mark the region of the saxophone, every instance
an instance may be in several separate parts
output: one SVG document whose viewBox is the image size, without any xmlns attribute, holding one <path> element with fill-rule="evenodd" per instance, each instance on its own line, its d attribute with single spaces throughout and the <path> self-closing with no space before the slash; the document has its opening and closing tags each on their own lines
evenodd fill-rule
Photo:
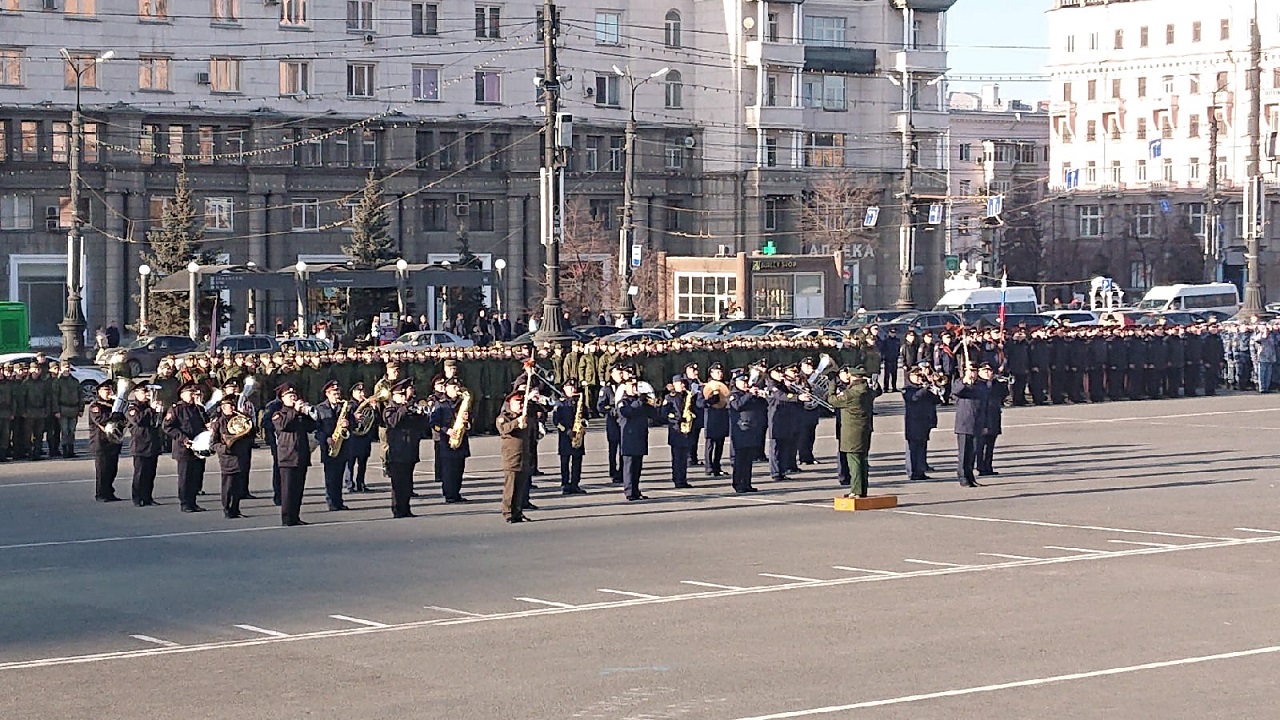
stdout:
<svg viewBox="0 0 1280 720">
<path fill-rule="evenodd" d="M 692 433 L 694 422 L 694 415 L 692 411 L 693 395 L 693 391 L 685 391 L 686 396 L 683 408 L 681 421 L 679 427 L 681 433 L 687 435 Z"/>
<path fill-rule="evenodd" d="M 450 449 L 456 450 L 460 448 L 465 436 L 468 426 L 467 417 L 472 399 L 471 393 L 465 389 L 460 392 L 460 400 L 453 423 L 447 432 Z"/>
<path fill-rule="evenodd" d="M 344 441 L 349 438 L 350 432 L 348 428 L 341 426 L 341 422 L 346 417 L 350 405 L 349 401 L 343 401 L 337 412 L 337 421 L 339 424 L 336 428 L 332 436 L 333 441 L 328 450 L 329 457 L 336 457 L 340 455 Z"/>
<path fill-rule="evenodd" d="M 585 394 L 579 394 L 575 412 L 575 416 L 570 436 L 571 442 L 571 446 L 575 449 L 581 449 L 584 445 L 587 423 L 585 416 Z"/>
</svg>

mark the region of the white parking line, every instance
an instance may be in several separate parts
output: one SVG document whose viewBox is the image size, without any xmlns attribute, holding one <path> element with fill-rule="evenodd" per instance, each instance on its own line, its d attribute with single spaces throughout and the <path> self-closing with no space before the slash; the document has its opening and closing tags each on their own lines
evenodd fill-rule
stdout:
<svg viewBox="0 0 1280 720">
<path fill-rule="evenodd" d="M 571 609 L 576 607 L 576 606 L 569 604 L 551 601 L 528 597 L 516 597 L 513 599 L 520 601 L 535 604 L 545 605 L 551 607 L 565 609 Z"/>
<path fill-rule="evenodd" d="M 741 587 L 696 581 L 682 580 L 681 583 L 684 584 L 715 589 L 725 590 L 740 591 L 746 589 Z"/>
<path fill-rule="evenodd" d="M 781 574 L 765 573 L 759 573 L 758 576 L 801 582 L 821 582 L 820 579 L 797 576 Z"/>
<path fill-rule="evenodd" d="M 1130 545 L 1152 547 L 1174 547 L 1174 544 L 1145 542 L 1136 541 L 1116 540 L 1107 540 L 1111 543 Z"/>
<path fill-rule="evenodd" d="M 1080 548 L 1063 546 L 1042 546 L 1046 549 L 1058 550 L 1088 554 L 1107 554 L 1115 551 Z"/>
<path fill-rule="evenodd" d="M 909 558 L 903 560 L 903 562 L 925 565 L 943 567 L 951 567 L 955 568 L 964 567 L 968 567 L 965 565 L 953 563 L 931 561 Z"/>
<path fill-rule="evenodd" d="M 237 624 L 234 627 L 268 636 L 268 637 L 283 638 L 289 637 L 288 634 L 273 630 L 262 628 L 256 626 L 244 624 Z"/>
<path fill-rule="evenodd" d="M 1237 531 L 1254 533 L 1265 534 L 1280 534 L 1280 531 L 1272 530 L 1242 527 L 1233 529 Z"/>
<path fill-rule="evenodd" d="M 161 639 L 152 636 L 139 634 L 134 634 L 129 636 L 138 640 L 158 645 L 164 647 L 180 647 L 179 643 L 174 642 Z"/>
<path fill-rule="evenodd" d="M 390 627 L 386 624 L 344 615 L 334 614 L 328 616 L 331 618 L 369 627 L 381 628 Z"/>
<path fill-rule="evenodd" d="M 1043 558 L 1010 554 L 994 553 L 977 553 L 978 555 L 1015 560 L 1038 560 Z"/>
<path fill-rule="evenodd" d="M 597 592 L 605 593 L 643 599 L 658 599 L 660 596 L 634 592 L 617 590 L 604 588 L 599 588 Z"/>
<path fill-rule="evenodd" d="M 739 718 L 736 720 L 780 720 L 848 712 L 856 710 L 979 694 L 1019 688 L 1024 688 L 1153 670 L 1271 654 L 1280 653 L 1280 645 L 1241 651 L 1155 662 L 1037 678 L 1005 683 L 980 686 L 847 704 Z"/>
<path fill-rule="evenodd" d="M 423 608 L 437 611 L 469 617 L 477 618 L 486 617 L 485 615 L 441 606 L 430 605 Z"/>
<path fill-rule="evenodd" d="M 1014 524 L 1041 527 L 1090 530 L 1126 534 L 1147 535 L 1202 540 L 1228 540 L 1232 538 L 1154 531 L 1096 526 L 1066 524 L 1040 521 L 1009 519 L 926 512 L 897 509 L 885 511 L 891 513 L 929 517 L 996 523 Z"/>
<path fill-rule="evenodd" d="M 891 576 L 900 574 L 896 572 L 848 566 L 840 566 L 832 566 L 833 569 L 851 572 L 867 573 L 875 575 Z"/>
</svg>

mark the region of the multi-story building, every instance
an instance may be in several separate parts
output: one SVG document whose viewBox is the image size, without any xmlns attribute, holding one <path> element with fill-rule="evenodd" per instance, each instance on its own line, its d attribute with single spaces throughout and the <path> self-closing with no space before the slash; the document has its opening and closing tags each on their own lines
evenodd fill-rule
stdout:
<svg viewBox="0 0 1280 720">
<path fill-rule="evenodd" d="M 0 0 L 0 284 L 0 295 L 30 304 L 34 336 L 55 339 L 65 296 L 69 126 L 78 64 L 84 117 L 85 310 L 91 326 L 136 319 L 139 255 L 184 166 L 204 217 L 205 245 L 227 263 L 272 268 L 341 261 L 351 207 L 370 170 L 380 180 L 389 206 L 390 230 L 403 256 L 414 263 L 453 259 L 461 232 L 487 268 L 502 257 L 505 307 L 515 310 L 535 306 L 541 271 L 537 196 L 542 114 L 536 77 L 542 70 L 541 5 L 481 1 L 317 0 L 139 0 L 135 8 L 77 0 Z M 635 208 L 638 243 L 673 256 L 756 250 L 770 241 L 783 252 L 802 250 L 798 218 L 807 188 L 822 174 L 849 174 L 878 189 L 897 187 L 906 161 L 916 164 L 916 193 L 927 196 L 945 169 L 944 12 L 955 0 L 916 0 L 711 3 L 675 0 L 668 6 L 598 6 L 570 1 L 559 6 L 562 109 L 574 117 L 573 147 L 567 157 L 566 195 L 585 206 L 601 232 L 617 237 L 624 163 L 624 124 L 633 109 L 637 122 Z M 884 305 L 898 296 L 898 242 L 892 192 L 882 194 L 881 242 L 869 244 L 847 281 L 867 303 Z M 257 327 L 292 316 L 293 294 L 258 291 Z M 916 262 L 926 273 L 919 286 L 941 285 L 932 232 L 922 236 Z M 435 298 L 415 298 L 417 309 L 434 315 Z M 110 49 L 115 56 L 94 67 L 91 59 Z M 240 326 L 246 303 L 231 297 Z"/>
<path fill-rule="evenodd" d="M 1017 100 L 1007 102 L 1000 99 L 998 86 L 986 86 L 980 94 L 953 93 L 950 98 L 950 177 L 951 221 L 948 226 L 950 252 L 969 262 L 971 267 L 981 260 L 988 269 L 998 248 L 992 247 L 995 236 L 985 231 L 987 200 L 995 195 L 1003 198 L 1003 220 L 1028 212 L 1039 218 L 1048 183 L 1049 157 L 1049 115 Z"/>
<path fill-rule="evenodd" d="M 1081 279 L 1104 273 L 1133 291 L 1194 271 L 1194 260 L 1180 268 L 1171 260 L 1218 247 L 1218 261 L 1203 261 L 1197 279 L 1218 275 L 1242 283 L 1244 268 L 1241 190 L 1247 177 L 1249 100 L 1250 32 L 1254 3 L 1199 3 L 1192 0 L 1056 0 L 1050 12 L 1051 136 L 1051 192 L 1058 194 L 1049 224 L 1052 264 L 1064 279 Z M 1280 127 L 1280 15 L 1272 3 L 1258 3 L 1262 44 L 1260 170 L 1269 186 L 1276 184 L 1274 135 Z M 1279 281 L 1275 252 L 1266 250 L 1261 257 L 1262 282 Z M 1219 222 L 1212 222 L 1215 192 L 1209 184 L 1215 174 Z M 1269 225 L 1263 243 L 1276 235 Z"/>
</svg>

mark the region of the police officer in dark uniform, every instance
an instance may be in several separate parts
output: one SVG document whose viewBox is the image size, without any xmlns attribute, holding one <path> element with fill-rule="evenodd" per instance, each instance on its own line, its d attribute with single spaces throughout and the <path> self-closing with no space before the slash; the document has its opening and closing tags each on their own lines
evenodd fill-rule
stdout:
<svg viewBox="0 0 1280 720">
<path fill-rule="evenodd" d="M 689 445 L 694 442 L 694 431 L 697 405 L 691 392 L 686 386 L 687 381 L 685 375 L 674 375 L 671 379 L 672 390 L 665 398 L 662 409 L 663 417 L 668 430 L 667 441 L 670 448 L 672 478 L 675 488 L 684 489 L 693 487 L 687 482 L 687 473 L 689 462 Z M 686 406 L 690 417 L 686 417 Z"/>
<path fill-rule="evenodd" d="M 413 380 L 403 379 L 390 386 L 391 398 L 382 413 L 382 421 L 385 431 L 387 471 L 392 485 L 392 512 L 394 518 L 416 517 L 410 509 L 414 469 L 420 458 L 420 442 L 429 431 L 428 418 L 409 403 Z"/>
<path fill-rule="evenodd" d="M 771 479 L 776 482 L 789 480 L 785 473 L 796 454 L 796 439 L 803 404 L 807 398 L 789 388 L 783 378 L 783 368 L 776 366 L 770 370 L 771 377 L 769 427 L 773 442 L 769 459 Z"/>
<path fill-rule="evenodd" d="M 619 418 L 620 435 L 619 450 L 621 457 L 621 471 L 625 496 L 630 502 L 647 499 L 641 492 L 640 483 L 644 459 L 648 449 L 649 422 L 653 415 L 655 399 L 651 395 L 642 394 L 633 369 L 627 368 L 623 374 L 623 382 L 613 403 Z"/>
<path fill-rule="evenodd" d="M 130 435 L 130 450 L 133 466 L 133 473 L 131 497 L 134 505 L 138 507 L 156 505 L 153 495 L 158 457 L 162 453 L 163 435 L 160 429 L 162 416 L 158 402 L 153 400 L 151 388 L 143 383 L 134 387 L 132 400 L 126 410 L 126 414 Z"/>
<path fill-rule="evenodd" d="M 930 382 L 927 367 L 916 367 L 907 369 L 907 375 L 902 392 L 904 400 L 904 430 L 906 445 L 906 472 L 910 481 L 922 481 L 930 479 L 927 474 L 927 458 L 929 437 L 932 429 L 937 426 L 937 406 L 940 401 L 940 393 Z"/>
<path fill-rule="evenodd" d="M 467 498 L 461 495 L 461 489 L 464 476 L 466 459 L 470 456 L 469 439 L 469 419 L 464 417 L 461 441 L 457 448 L 451 447 L 449 430 L 454 426 L 456 417 L 460 409 L 462 385 L 457 376 L 445 380 L 445 398 L 439 402 L 430 416 L 431 428 L 436 438 L 435 449 L 436 457 L 440 459 L 442 476 L 442 494 L 447 504 L 467 502 Z"/>
<path fill-rule="evenodd" d="M 1046 404 L 1048 400 L 1048 388 L 1049 380 L 1051 347 L 1049 341 L 1047 330 L 1041 328 L 1033 331 L 1029 347 L 1030 371 L 1029 381 L 1032 401 L 1037 406 Z"/>
<path fill-rule="evenodd" d="M 952 383 L 952 394 L 955 399 L 954 430 L 957 440 L 957 474 L 959 483 L 967 488 L 980 486 L 974 474 L 978 451 L 978 444 L 982 431 L 985 417 L 988 389 L 984 383 L 978 383 L 977 368 L 971 365 L 964 367 L 961 377 Z"/>
<path fill-rule="evenodd" d="M 700 393 L 703 409 L 703 418 L 705 437 L 704 458 L 706 462 L 705 475 L 717 477 L 723 475 L 722 462 L 725 441 L 730 435 L 730 413 L 728 402 L 731 390 L 724 382 L 724 370 L 721 363 L 713 363 L 709 369 L 709 378 Z"/>
<path fill-rule="evenodd" d="M 990 364 L 984 363 L 978 369 L 978 383 L 986 385 L 986 395 L 975 463 L 979 477 L 999 474 L 993 467 L 994 446 L 1002 430 L 1002 416 L 1003 402 L 1008 394 L 1008 388 L 1005 383 L 995 378 L 994 370 Z"/>
<path fill-rule="evenodd" d="M 813 465 L 817 462 L 814 452 L 817 428 L 820 422 L 822 410 L 816 404 L 812 409 L 803 404 L 799 409 L 797 418 L 800 422 L 799 431 L 796 436 L 796 447 L 798 464 Z M 808 387 L 808 378 L 817 370 L 811 357 L 806 357 L 801 360 L 796 386 Z M 896 374 L 896 364 L 897 354 L 895 351 L 894 360 Z"/>
<path fill-rule="evenodd" d="M 323 387 L 324 401 L 315 406 L 318 412 L 316 437 L 324 478 L 326 501 L 329 511 L 340 511 L 349 509 L 343 501 L 343 477 L 348 469 L 350 458 L 350 448 L 349 444 L 351 421 L 350 404 L 342 401 L 342 389 L 338 380 L 329 380 Z M 344 432 L 347 436 L 344 440 L 334 436 Z"/>
<path fill-rule="evenodd" d="M 90 449 L 95 461 L 95 499 L 100 502 L 115 502 L 122 499 L 115 495 L 114 484 L 118 471 L 118 466 L 125 426 L 125 416 L 113 410 L 114 394 L 111 381 L 104 381 L 97 386 L 95 401 L 88 407 Z M 111 426 L 117 434 L 115 437 L 109 436 L 107 430 Z"/>
<path fill-rule="evenodd" d="M 1025 327 L 1019 326 L 1014 331 L 1012 337 L 1004 346 L 1006 371 L 1010 374 L 1013 380 L 1013 384 L 1011 389 L 1012 405 L 1017 406 L 1023 406 L 1027 404 L 1027 390 L 1030 373 L 1030 346 Z M 913 368 L 907 367 L 908 372 Z"/>
<path fill-rule="evenodd" d="M 585 455 L 585 430 L 581 443 L 575 448 L 574 443 L 574 430 L 580 414 L 584 424 L 587 419 L 586 397 L 579 392 L 578 381 L 571 378 L 565 381 L 562 387 L 564 398 L 557 403 L 553 411 L 553 422 L 558 431 L 558 453 L 560 460 L 561 489 L 563 495 L 586 494 L 587 491 L 580 487 L 583 459 Z"/>
<path fill-rule="evenodd" d="M 1125 379 L 1128 368 L 1128 346 L 1117 328 L 1108 328 L 1105 336 L 1106 352 L 1107 380 L 1107 395 L 1109 400 L 1114 401 L 1122 400 L 1125 395 Z"/>
<path fill-rule="evenodd" d="M 689 465 L 696 466 L 703 464 L 698 460 L 698 449 L 702 430 L 704 426 L 703 410 L 700 402 L 695 402 L 693 407 L 694 417 L 693 430 L 690 437 L 690 444 L 688 449 Z M 692 362 L 685 365 L 684 370 L 684 386 L 696 399 L 701 396 L 702 383 L 699 376 L 700 368 L 696 362 Z"/>
<path fill-rule="evenodd" d="M 311 452 L 309 437 L 316 429 L 315 409 L 300 400 L 297 387 L 291 383 L 285 383 L 275 389 L 282 406 L 271 414 L 270 421 L 274 427 L 278 462 L 281 480 L 281 510 L 282 524 L 286 526 L 307 525 L 300 517 L 300 513 Z"/>
<path fill-rule="evenodd" d="M 605 426 L 608 449 L 608 464 L 611 483 L 617 485 L 622 483 L 620 444 L 621 440 L 620 422 L 616 404 L 623 382 L 622 368 L 616 364 L 609 368 L 608 377 L 599 390 L 596 407 L 597 413 L 605 417 Z"/>
<path fill-rule="evenodd" d="M 206 459 L 197 455 L 191 450 L 191 441 L 207 429 L 206 414 L 201 404 L 203 387 L 190 380 L 179 388 L 180 401 L 167 411 L 163 423 L 164 432 L 171 439 L 173 456 L 177 464 L 179 501 L 182 512 L 203 512 L 204 508 L 196 505 L 196 497 L 203 480 Z"/>
<path fill-rule="evenodd" d="M 348 465 L 344 475 L 347 492 L 365 493 L 370 491 L 366 484 L 366 474 L 368 461 L 371 455 L 372 443 L 376 436 L 380 419 L 376 417 L 379 411 L 375 403 L 366 404 L 363 410 L 358 409 L 367 398 L 363 382 L 356 382 L 350 389 L 353 412 L 352 420 L 355 425 L 359 425 L 364 418 L 364 413 L 369 413 L 375 416 L 373 429 L 362 435 L 353 431 L 346 442 L 350 449 Z"/>
<path fill-rule="evenodd" d="M 229 519 L 243 518 L 239 508 L 243 492 L 241 486 L 242 481 L 247 483 L 249 463 L 252 450 L 252 431 L 241 436 L 235 436 L 228 427 L 228 422 L 236 415 L 236 395 L 224 395 L 221 399 L 215 415 L 208 425 L 213 437 L 212 446 L 217 455 L 221 473 L 220 496 L 224 516 Z"/>
<path fill-rule="evenodd" d="M 752 483 L 753 463 L 763 445 L 769 409 L 766 391 L 750 386 L 748 375 L 740 370 L 736 370 L 733 379 L 734 387 L 727 404 L 729 427 L 731 439 L 732 487 L 736 493 L 757 492 Z"/>
</svg>

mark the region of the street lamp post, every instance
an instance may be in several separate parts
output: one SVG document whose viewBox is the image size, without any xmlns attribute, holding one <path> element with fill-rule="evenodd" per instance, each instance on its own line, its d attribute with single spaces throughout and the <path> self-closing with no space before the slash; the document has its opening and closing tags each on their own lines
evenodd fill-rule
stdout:
<svg viewBox="0 0 1280 720">
<path fill-rule="evenodd" d="M 80 211 L 80 151 L 83 135 L 83 121 L 81 113 L 81 92 L 84 73 L 114 56 L 114 51 L 108 51 L 87 62 L 82 58 L 73 58 L 65 47 L 59 52 L 74 75 L 75 81 L 75 105 L 73 109 L 71 124 L 72 133 L 68 156 L 70 178 L 69 199 L 72 215 L 71 227 L 67 237 L 68 244 L 67 257 L 67 305 L 63 321 L 58 325 L 63 337 L 60 359 L 66 361 L 82 358 L 84 352 L 84 333 L 86 321 L 81 304 L 82 277 L 81 259 L 83 252 L 82 219 Z"/>
<path fill-rule="evenodd" d="M 199 286 L 199 276 L 201 267 L 194 259 L 187 267 L 189 275 L 189 311 L 188 315 L 189 331 L 189 337 L 195 341 L 199 341 L 198 324 Z"/>
<path fill-rule="evenodd" d="M 251 287 L 247 290 L 246 297 L 246 334 L 250 334 L 249 325 L 253 328 L 252 332 L 256 333 L 257 328 L 256 317 L 256 288 Z M 252 261 L 248 261 L 245 266 L 251 271 L 256 270 L 257 264 Z"/>
<path fill-rule="evenodd" d="M 634 241 L 635 146 L 637 127 L 635 111 L 637 90 L 640 86 L 669 72 L 670 67 L 663 67 L 638 81 L 628 68 L 625 72 L 615 64 L 612 69 L 616 75 L 627 79 L 630 86 L 629 115 L 625 130 L 624 163 L 624 202 L 623 221 L 619 236 L 619 248 L 618 271 L 619 284 L 618 309 L 629 328 L 635 313 L 634 303 L 630 290 L 632 273 L 629 248 Z"/>
<path fill-rule="evenodd" d="M 505 259 L 499 258 L 493 262 L 496 271 L 498 282 L 496 290 L 496 299 L 497 310 L 500 316 L 503 311 L 503 304 L 504 284 L 503 275 L 504 271 L 507 266 Z"/>
<path fill-rule="evenodd" d="M 300 259 L 295 265 L 297 286 L 297 314 L 296 329 L 298 338 L 304 336 L 307 322 L 307 310 L 306 285 L 308 266 L 306 262 Z"/>
<path fill-rule="evenodd" d="M 150 266 L 145 263 L 139 266 L 138 270 L 140 277 L 140 287 L 139 318 L 138 335 L 148 334 L 147 330 L 148 320 L 148 301 Z"/>
<path fill-rule="evenodd" d="M 395 265 L 397 273 L 397 298 L 399 315 L 402 320 L 406 312 L 405 288 L 406 274 L 409 265 L 405 259 L 401 258 L 397 260 Z"/>
</svg>

